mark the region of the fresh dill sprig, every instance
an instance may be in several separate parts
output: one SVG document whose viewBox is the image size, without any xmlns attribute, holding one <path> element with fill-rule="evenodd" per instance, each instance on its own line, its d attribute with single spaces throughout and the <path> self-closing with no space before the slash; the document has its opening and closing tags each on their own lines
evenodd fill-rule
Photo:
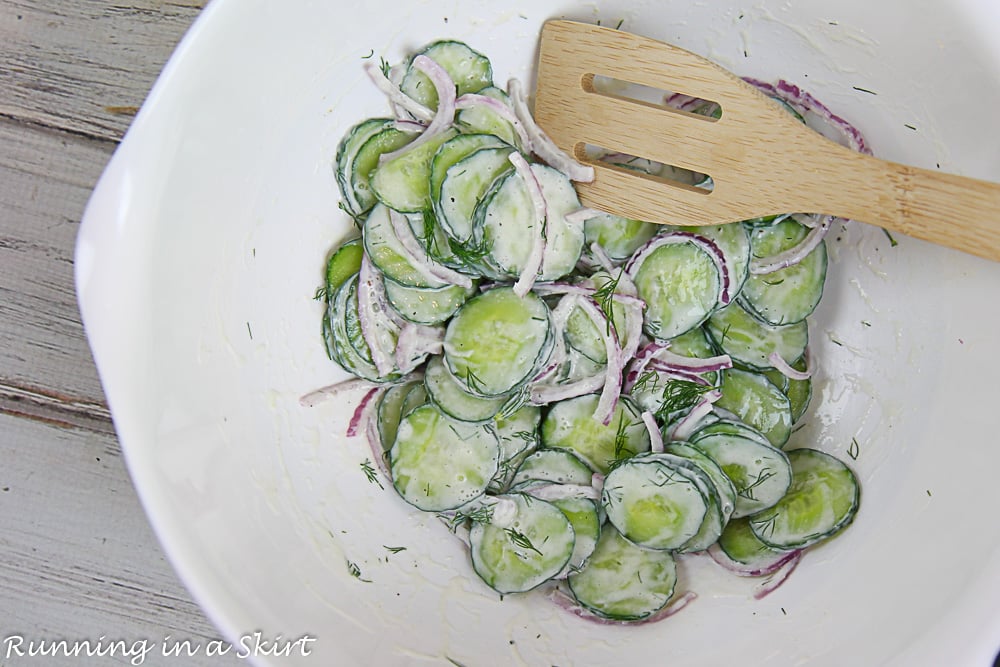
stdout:
<svg viewBox="0 0 1000 667">
<path fill-rule="evenodd" d="M 690 380 L 672 379 L 666 382 L 662 394 L 662 402 L 660 408 L 656 410 L 655 416 L 663 421 L 667 421 L 671 415 L 677 412 L 689 409 L 695 406 L 704 394 L 712 389 L 712 385 L 704 385 Z"/>
<path fill-rule="evenodd" d="M 366 583 L 372 583 L 371 580 L 363 578 L 360 568 L 353 562 L 348 560 L 347 565 L 348 571 L 351 576 L 362 581 Z"/>
<path fill-rule="evenodd" d="M 622 413 L 619 418 L 614 441 L 614 456 L 615 460 L 621 459 L 623 454 L 626 450 L 628 443 L 628 438 L 627 429 L 633 425 L 632 422 L 625 423 L 625 414 Z"/>
<path fill-rule="evenodd" d="M 314 294 L 313 299 L 319 301 L 329 301 L 332 295 L 331 294 L 328 285 L 322 285 L 316 289 Z"/>
<path fill-rule="evenodd" d="M 397 554 L 402 551 L 404 551 L 408 548 L 402 546 L 398 547 L 392 547 L 384 545 L 382 546 L 392 554 Z"/>
<path fill-rule="evenodd" d="M 605 335 L 610 335 L 611 328 L 615 326 L 616 334 L 620 334 L 614 322 L 613 301 L 617 289 L 624 272 L 623 266 L 617 277 L 608 279 L 600 288 L 595 291 L 593 297 L 597 302 L 606 316 L 607 322 Z"/>
<path fill-rule="evenodd" d="M 738 491 L 737 495 L 750 500 L 756 500 L 753 493 L 754 489 L 775 475 L 776 473 L 767 468 L 765 468 L 758 472 L 757 478 L 750 484 Z"/>
<path fill-rule="evenodd" d="M 848 456 L 850 456 L 852 460 L 857 460 L 860 452 L 860 447 L 858 442 L 856 438 L 852 438 L 852 442 L 847 452 Z"/>
<path fill-rule="evenodd" d="M 378 473 L 373 466 L 370 460 L 366 458 L 360 465 L 361 468 L 369 482 L 374 483 L 384 490 L 384 487 L 378 477 Z"/>
<path fill-rule="evenodd" d="M 482 381 L 472 369 L 471 367 L 466 367 L 465 381 L 470 390 L 475 393 L 483 393 L 483 385 Z"/>
<path fill-rule="evenodd" d="M 380 69 L 384 75 L 388 78 L 391 67 L 388 61 L 384 57 L 380 57 Z"/>
<path fill-rule="evenodd" d="M 460 261 L 466 264 L 476 265 L 486 256 L 492 251 L 492 243 L 484 238 L 477 241 L 471 240 L 465 242 L 461 242 L 449 237 L 448 242 L 453 255 Z"/>
<path fill-rule="evenodd" d="M 659 376 L 656 371 L 649 370 L 642 373 L 633 385 L 632 392 L 637 392 L 646 389 L 655 390 L 656 386 L 659 382 Z"/>
<path fill-rule="evenodd" d="M 353 221 L 357 229 L 361 230 L 363 228 L 365 219 L 363 213 L 362 215 L 356 214 L 349 209 L 343 201 L 339 201 L 338 204 L 338 208 L 350 217 Z"/>
<path fill-rule="evenodd" d="M 507 528 L 505 531 L 510 539 L 516 546 L 536 552 L 541 556 L 542 554 L 532 543 L 528 537 L 513 528 Z"/>
<path fill-rule="evenodd" d="M 465 522 L 478 523 L 486 524 L 492 521 L 494 509 L 492 505 L 482 505 L 466 512 L 457 512 L 449 520 L 449 526 L 452 531 Z"/>
<path fill-rule="evenodd" d="M 762 535 L 772 535 L 774 531 L 777 517 L 777 514 L 772 514 L 766 518 L 755 520 L 751 520 L 750 523 L 753 526 L 758 528 L 758 534 Z"/>
<path fill-rule="evenodd" d="M 891 247 L 898 247 L 898 242 L 887 229 L 883 228 L 882 230 L 889 241 Z"/>
</svg>

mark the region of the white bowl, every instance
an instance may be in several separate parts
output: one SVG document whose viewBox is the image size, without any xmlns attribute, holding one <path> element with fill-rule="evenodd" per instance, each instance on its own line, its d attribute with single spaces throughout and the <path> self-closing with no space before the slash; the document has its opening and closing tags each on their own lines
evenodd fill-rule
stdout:
<svg viewBox="0 0 1000 667">
<path fill-rule="evenodd" d="M 624 628 L 591 625 L 532 595 L 497 598 L 473 575 L 462 547 L 439 522 L 368 482 L 358 466 L 369 454 L 364 440 L 343 437 L 350 406 L 340 400 L 305 410 L 298 397 L 345 376 L 327 360 L 319 337 L 320 305 L 312 299 L 327 251 L 348 232 L 329 163 L 347 127 L 386 108 L 360 68 L 369 53 L 394 61 L 437 37 L 461 38 L 491 57 L 498 80 L 530 76 L 540 24 L 559 15 L 608 24 L 680 44 L 749 76 L 797 81 L 861 128 L 880 157 L 999 181 L 1000 6 L 990 0 L 907 2 L 696 3 L 611 0 L 596 5 L 540 0 L 502 4 L 487 0 L 354 3 L 257 0 L 216 0 L 206 10 L 168 65 L 93 194 L 80 232 L 76 267 L 82 313 L 133 479 L 166 552 L 197 600 L 232 642 L 259 630 L 264 638 L 312 636 L 311 656 L 287 659 L 315 665 L 531 665 L 719 664 L 776 665 L 988 665 L 1000 641 L 1000 530 L 994 493 L 1000 461 L 996 422 L 999 265 L 901 237 L 895 248 L 881 231 L 857 223 L 829 238 L 832 260 L 826 298 L 810 329 L 820 375 L 807 426 L 794 436 L 850 462 L 863 481 L 863 506 L 854 524 L 838 538 L 810 552 L 783 588 L 757 602 L 748 583 L 698 568 L 685 582 L 700 595 L 687 609 L 660 624 Z M 357 564 L 363 579 L 350 576 L 347 561 Z M 383 545 L 407 547 L 394 555 Z"/>
</svg>

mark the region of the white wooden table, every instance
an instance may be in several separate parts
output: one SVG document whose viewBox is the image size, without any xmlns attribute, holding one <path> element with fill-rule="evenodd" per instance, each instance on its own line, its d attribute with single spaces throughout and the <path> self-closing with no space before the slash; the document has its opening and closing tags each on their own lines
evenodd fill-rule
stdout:
<svg viewBox="0 0 1000 667">
<path fill-rule="evenodd" d="M 78 225 L 91 190 L 165 61 L 207 0 L 0 0 L 0 565 L 0 665 L 130 664 L 130 657 L 97 658 L 17 657 L 9 638 L 53 640 L 145 639 L 155 645 L 167 637 L 203 642 L 220 637 L 172 571 L 151 531 L 127 473 L 79 317 L 73 282 L 73 252 Z M 163 657 L 152 650 L 142 664 L 240 664 L 236 657 L 183 659 Z"/>
</svg>

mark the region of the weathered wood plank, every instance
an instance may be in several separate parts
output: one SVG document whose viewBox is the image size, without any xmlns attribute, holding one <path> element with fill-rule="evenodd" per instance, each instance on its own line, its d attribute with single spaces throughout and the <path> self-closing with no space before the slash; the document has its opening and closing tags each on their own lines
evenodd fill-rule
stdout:
<svg viewBox="0 0 1000 667">
<path fill-rule="evenodd" d="M 17 392 L 4 387 L 14 388 L 55 401 L 79 406 L 104 404 L 103 394 L 81 324 L 74 288 L 73 251 L 80 218 L 93 186 L 115 145 L 56 130 L 0 118 L 0 303 L 0 410 L 9 407 Z"/>
<path fill-rule="evenodd" d="M 121 137 L 170 54 L 207 0 L 122 0 L 118 2 L 86 0 L 3 0 L 0 8 L 0 115 L 44 124 L 92 136 L 115 140 Z"/>
<path fill-rule="evenodd" d="M 3 565 L 0 569 L 0 639 L 16 634 L 27 639 L 97 640 L 100 636 L 136 641 L 143 639 L 161 643 L 165 636 L 202 643 L 219 637 L 178 580 L 154 538 L 120 458 L 105 455 L 113 445 L 114 436 L 63 429 L 0 414 L 0 523 L 4 528 L 0 541 Z M 182 664 L 238 665 L 234 653 L 225 658 L 183 659 Z M 80 664 L 72 659 L 45 658 L 46 664 Z M 130 664 L 120 656 L 106 662 L 98 660 L 92 664 Z M 152 656 L 145 664 L 174 664 L 163 659 Z M 8 663 L 1 654 L 0 665 Z"/>
</svg>

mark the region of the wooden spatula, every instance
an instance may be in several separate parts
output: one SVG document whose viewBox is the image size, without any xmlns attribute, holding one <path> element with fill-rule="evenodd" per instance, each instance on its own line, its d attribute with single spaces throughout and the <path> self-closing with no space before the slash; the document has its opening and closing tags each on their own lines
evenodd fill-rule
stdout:
<svg viewBox="0 0 1000 667">
<path fill-rule="evenodd" d="M 1000 262 L 1000 185 L 872 158 L 842 146 L 808 128 L 764 94 L 716 64 L 680 48 L 619 30 L 555 19 L 546 23 L 541 36 L 535 109 L 536 120 L 560 148 L 595 167 L 595 181 L 577 186 L 584 205 L 635 219 L 680 225 L 712 225 L 788 212 L 821 213 L 859 220 Z M 722 109 L 720 118 L 714 119 L 598 90 L 594 85 L 595 75 L 717 102 Z M 587 158 L 584 148 L 590 145 L 712 176 L 712 191 L 646 175 Z"/>
</svg>

